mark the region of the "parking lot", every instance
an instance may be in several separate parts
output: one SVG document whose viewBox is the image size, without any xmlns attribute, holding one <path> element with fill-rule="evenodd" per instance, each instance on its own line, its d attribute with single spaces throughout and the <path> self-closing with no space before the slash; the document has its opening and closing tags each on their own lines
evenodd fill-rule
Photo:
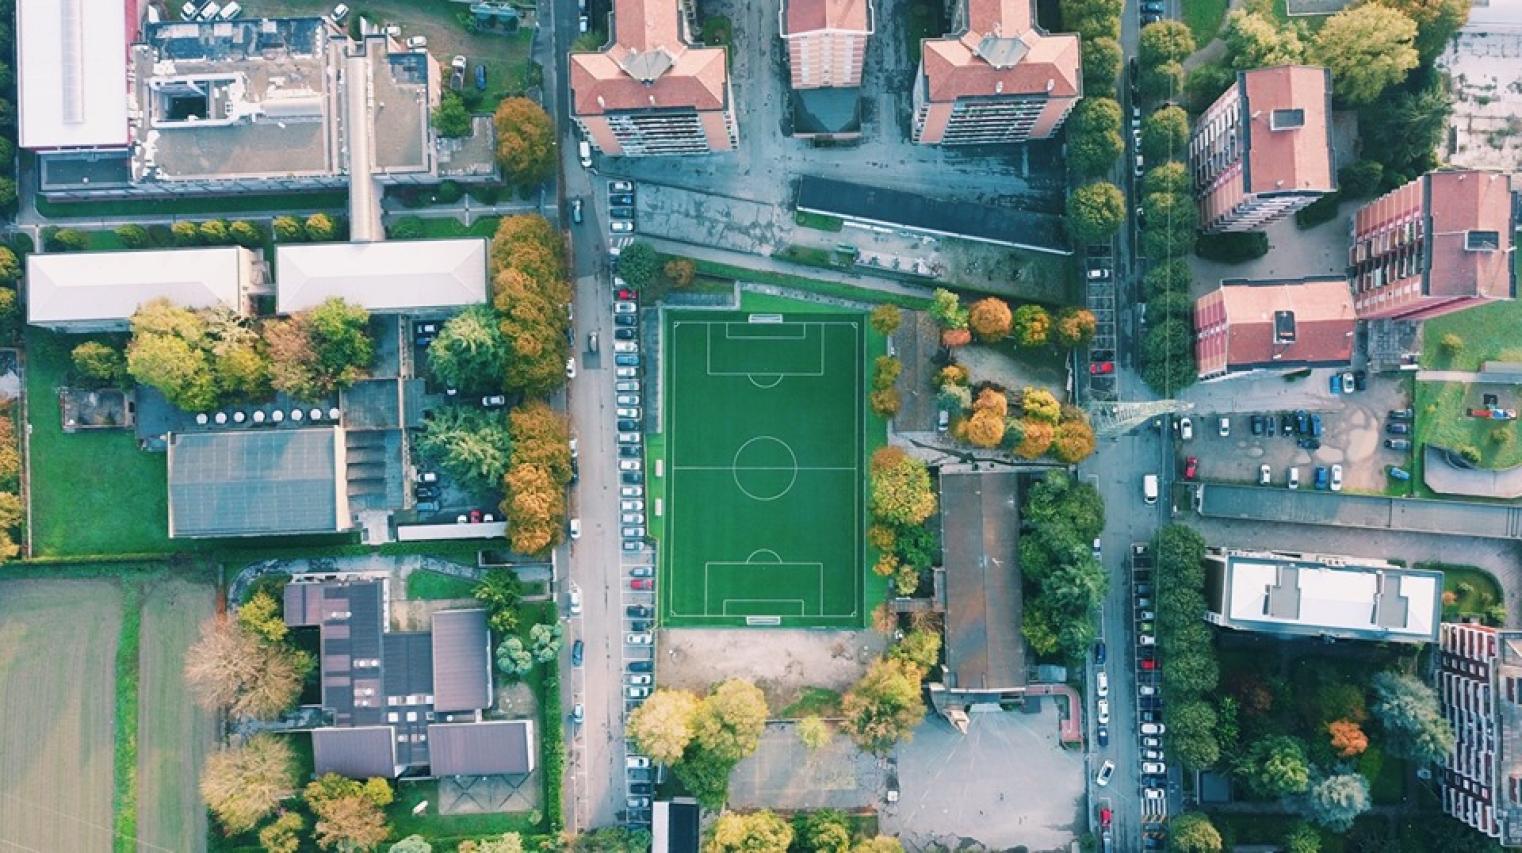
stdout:
<svg viewBox="0 0 1522 853">
<path fill-rule="evenodd" d="M 1342 466 L 1344 491 L 1384 493 L 1389 465 L 1409 467 L 1410 451 L 1386 448 L 1386 439 L 1409 439 L 1409 435 L 1387 434 L 1388 411 L 1410 407 L 1410 382 L 1404 375 L 1382 374 L 1367 376 L 1367 390 L 1333 396 L 1330 390 L 1331 370 L 1318 370 L 1292 384 L 1279 377 L 1232 379 L 1217 384 L 1242 393 L 1256 387 L 1261 393 L 1230 396 L 1231 408 L 1213 408 L 1204 403 L 1188 415 L 1192 423 L 1192 438 L 1176 442 L 1180 479 L 1184 478 L 1191 456 L 1198 461 L 1193 479 L 1210 482 L 1259 483 L 1262 464 L 1269 466 L 1271 486 L 1285 487 L 1292 467 L 1299 470 L 1300 488 L 1314 488 L 1316 467 Z M 1298 411 L 1320 418 L 1320 436 L 1304 436 L 1283 430 Z M 1252 414 L 1274 415 L 1274 434 L 1253 435 Z M 1222 416 L 1229 418 L 1229 435 L 1220 435 L 1219 421 Z M 1255 396 L 1265 404 L 1262 409 L 1251 406 Z M 1283 393 L 1289 385 L 1297 386 L 1290 397 Z"/>
</svg>

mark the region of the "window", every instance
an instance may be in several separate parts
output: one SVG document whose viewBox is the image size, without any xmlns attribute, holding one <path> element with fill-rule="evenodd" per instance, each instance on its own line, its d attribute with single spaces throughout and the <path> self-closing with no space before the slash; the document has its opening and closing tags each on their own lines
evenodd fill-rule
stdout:
<svg viewBox="0 0 1522 853">
<path fill-rule="evenodd" d="M 1270 121 L 1270 131 L 1276 131 L 1300 128 L 1305 125 L 1305 114 L 1303 109 L 1276 109 L 1271 112 Z"/>
<path fill-rule="evenodd" d="M 1499 231 L 1489 231 L 1471 230 L 1466 233 L 1465 248 L 1469 251 L 1476 251 L 1491 252 L 1499 250 Z"/>
</svg>

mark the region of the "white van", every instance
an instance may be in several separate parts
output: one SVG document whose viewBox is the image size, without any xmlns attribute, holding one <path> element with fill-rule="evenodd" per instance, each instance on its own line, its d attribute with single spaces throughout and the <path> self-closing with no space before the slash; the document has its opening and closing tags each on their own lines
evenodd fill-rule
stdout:
<svg viewBox="0 0 1522 853">
<path fill-rule="evenodd" d="M 1143 498 L 1146 505 L 1155 505 L 1157 501 L 1159 493 L 1159 484 L 1157 474 L 1145 474 L 1143 480 Z"/>
<path fill-rule="evenodd" d="M 590 168 L 592 164 L 591 149 L 589 142 L 585 140 L 581 140 L 578 144 L 578 152 L 580 163 L 583 168 Z"/>
</svg>

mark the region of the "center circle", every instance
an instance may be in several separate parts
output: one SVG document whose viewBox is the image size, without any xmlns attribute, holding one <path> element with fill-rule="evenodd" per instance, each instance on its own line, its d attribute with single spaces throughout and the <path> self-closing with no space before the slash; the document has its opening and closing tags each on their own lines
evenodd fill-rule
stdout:
<svg viewBox="0 0 1522 853">
<path fill-rule="evenodd" d="M 748 440 L 736 450 L 732 464 L 732 471 L 737 488 L 750 499 L 763 502 L 776 500 L 787 494 L 796 482 L 798 472 L 796 456 L 789 445 L 781 440 L 770 436 L 758 436 Z"/>
</svg>

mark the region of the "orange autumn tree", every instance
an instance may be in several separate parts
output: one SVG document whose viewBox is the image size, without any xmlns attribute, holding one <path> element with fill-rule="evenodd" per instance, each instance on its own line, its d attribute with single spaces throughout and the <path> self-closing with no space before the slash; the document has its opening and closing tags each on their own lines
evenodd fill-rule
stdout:
<svg viewBox="0 0 1522 853">
<path fill-rule="evenodd" d="M 1345 719 L 1339 719 L 1327 725 L 1331 740 L 1331 745 L 1340 757 L 1347 758 L 1362 754 L 1369 745 L 1367 736 L 1357 722 Z"/>
</svg>

